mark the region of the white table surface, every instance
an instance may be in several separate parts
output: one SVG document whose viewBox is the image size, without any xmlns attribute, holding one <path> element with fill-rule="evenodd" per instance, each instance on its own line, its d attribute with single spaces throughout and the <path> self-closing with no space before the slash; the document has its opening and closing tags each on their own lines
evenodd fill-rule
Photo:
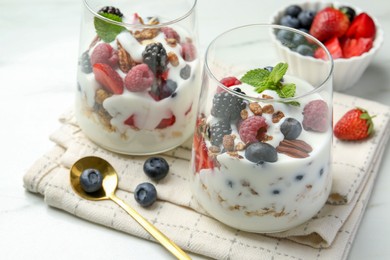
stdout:
<svg viewBox="0 0 390 260">
<path fill-rule="evenodd" d="M 73 92 L 76 87 L 76 70 L 80 19 L 82 0 L 0 0 L 0 83 L 2 91 L 0 103 L 1 122 L 0 135 L 1 162 L 2 166 L 0 185 L 0 259 L 76 259 L 171 259 L 170 255 L 159 245 L 79 219 L 67 213 L 47 206 L 42 197 L 25 191 L 23 187 L 22 177 L 31 164 L 53 145 L 47 137 L 60 125 L 57 119 L 59 115 L 73 104 Z M 374 190 L 348 259 L 390 259 L 390 249 L 388 235 L 390 231 L 390 152 L 387 148 Z M 198 14 L 200 42 L 203 49 L 218 34 L 230 28 L 251 23 L 267 22 L 270 16 L 280 5 L 294 1 L 224 0 L 198 0 Z M 382 48 L 359 82 L 346 93 L 390 105 L 390 42 L 386 38 Z M 373 15 L 379 20 L 385 32 L 385 38 L 390 34 L 390 2 L 382 0 L 372 1 L 358 0 L 353 3 Z M 198 255 L 193 259 L 204 259 Z"/>
</svg>

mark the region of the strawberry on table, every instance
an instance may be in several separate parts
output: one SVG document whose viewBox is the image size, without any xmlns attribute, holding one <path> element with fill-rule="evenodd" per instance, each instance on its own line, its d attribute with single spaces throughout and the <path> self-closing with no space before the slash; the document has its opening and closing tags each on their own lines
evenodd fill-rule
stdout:
<svg viewBox="0 0 390 260">
<path fill-rule="evenodd" d="M 318 12 L 314 18 L 313 22 L 310 28 L 310 34 L 317 38 L 319 40 L 323 42 L 333 37 L 340 37 L 344 35 L 347 31 L 349 27 L 350 23 L 349 19 L 344 13 L 339 10 L 332 7 L 327 7 Z"/>
<path fill-rule="evenodd" d="M 110 93 L 117 94 L 122 94 L 124 89 L 123 79 L 121 77 L 117 72 L 108 65 L 102 63 L 98 63 L 93 66 L 93 70 L 95 77 L 95 78 L 103 87 L 106 90 Z"/>
<path fill-rule="evenodd" d="M 366 13 L 362 13 L 357 16 L 356 16 L 346 33 L 346 36 L 352 38 L 362 38 L 360 37 L 369 38 L 374 38 L 376 33 L 376 27 L 374 22 L 372 18 Z"/>
<path fill-rule="evenodd" d="M 342 117 L 336 124 L 333 131 L 335 136 L 339 139 L 344 140 L 349 140 L 351 141 L 364 139 L 368 137 L 373 133 L 374 129 L 374 125 L 372 119 L 375 116 L 370 116 L 368 112 L 364 109 L 360 108 L 354 108 L 345 113 Z"/>
<path fill-rule="evenodd" d="M 367 52 L 372 48 L 373 44 L 373 39 L 371 38 L 356 38 L 358 39 L 352 38 L 347 38 L 343 44 L 342 47 L 343 53 L 345 58 L 351 58 L 349 57 L 359 56 L 366 52 Z"/>
</svg>

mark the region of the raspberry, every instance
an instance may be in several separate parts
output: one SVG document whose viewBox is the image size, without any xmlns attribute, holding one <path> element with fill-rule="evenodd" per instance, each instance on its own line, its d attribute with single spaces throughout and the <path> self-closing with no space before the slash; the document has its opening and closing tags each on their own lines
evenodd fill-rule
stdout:
<svg viewBox="0 0 390 260">
<path fill-rule="evenodd" d="M 197 54 L 196 53 L 196 49 L 194 45 L 190 42 L 186 42 L 181 45 L 182 49 L 181 50 L 181 54 L 184 60 L 187 61 L 192 61 L 196 58 Z"/>
<path fill-rule="evenodd" d="M 261 141 L 263 140 L 267 131 L 268 126 L 266 122 L 264 117 L 260 116 L 251 116 L 246 119 L 247 120 L 242 121 L 239 127 L 239 134 L 242 141 L 247 144 L 256 142 Z"/>
<path fill-rule="evenodd" d="M 227 87 L 236 86 L 234 85 L 239 85 L 242 83 L 235 77 L 226 77 L 222 79 L 221 78 L 220 83 L 221 83 L 225 86 Z M 223 89 L 219 87 L 218 86 L 217 93 L 220 93 L 224 91 L 224 89 Z"/>
<path fill-rule="evenodd" d="M 230 122 L 223 120 L 222 120 L 211 126 L 210 133 L 210 140 L 213 145 L 217 146 L 221 145 L 223 141 L 223 137 L 226 135 L 229 135 L 232 131 L 231 127 Z"/>
<path fill-rule="evenodd" d="M 108 64 L 109 65 L 113 68 L 117 66 L 119 60 L 117 52 L 112 48 L 110 44 L 106 43 L 101 43 L 95 47 L 91 55 L 91 62 L 92 66 L 98 63 Z"/>
<path fill-rule="evenodd" d="M 246 106 L 246 105 L 245 101 L 241 98 L 237 96 L 231 94 L 227 92 L 221 92 L 223 93 L 218 93 L 214 95 L 213 101 L 213 105 L 211 110 L 211 114 L 216 117 L 222 118 L 231 121 L 236 119 L 240 117 L 241 110 L 243 110 Z"/>
<path fill-rule="evenodd" d="M 166 38 L 172 38 L 176 40 L 178 42 L 180 42 L 180 35 L 173 29 L 169 27 L 162 27 L 161 30 L 164 34 Z"/>
<path fill-rule="evenodd" d="M 82 72 L 88 74 L 92 72 L 92 66 L 90 60 L 90 58 L 88 52 L 89 51 L 85 51 L 82 55 L 79 63 L 81 67 Z"/>
<path fill-rule="evenodd" d="M 107 13 L 116 15 L 120 17 L 123 17 L 123 15 L 119 9 L 115 7 L 111 6 L 106 6 L 102 8 L 97 12 L 100 13 Z"/>
<path fill-rule="evenodd" d="M 153 73 L 146 64 L 141 64 L 134 66 L 127 74 L 124 81 L 125 88 L 126 87 L 129 91 L 136 92 L 140 92 L 144 91 L 150 87 L 151 87 L 154 81 L 154 75 Z"/>
<path fill-rule="evenodd" d="M 166 70 L 168 62 L 167 54 L 165 49 L 161 43 L 157 42 L 158 43 L 154 43 L 148 44 L 142 54 L 143 60 L 155 74 L 160 74 Z"/>
<path fill-rule="evenodd" d="M 302 124 L 305 130 L 310 130 L 318 132 L 324 132 L 327 130 L 328 126 L 328 107 L 325 101 L 321 100 L 313 100 L 308 103 L 304 108 L 303 113 L 303 119 Z"/>
</svg>

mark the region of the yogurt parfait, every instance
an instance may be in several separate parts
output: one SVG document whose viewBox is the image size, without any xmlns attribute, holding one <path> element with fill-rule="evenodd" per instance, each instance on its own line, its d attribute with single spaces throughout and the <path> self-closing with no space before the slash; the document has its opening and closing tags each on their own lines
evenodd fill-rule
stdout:
<svg viewBox="0 0 390 260">
<path fill-rule="evenodd" d="M 115 2 L 116 6 L 105 5 L 107 1 L 85 1 L 86 11 L 84 18 L 81 39 L 75 114 L 79 125 L 83 131 L 90 139 L 103 147 L 116 152 L 136 155 L 157 153 L 171 149 L 181 144 L 191 136 L 196 117 L 197 97 L 200 90 L 199 61 L 193 9 L 196 1 L 177 1 L 182 9 L 182 16 L 177 17 L 177 10 L 156 1 L 145 1 L 141 7 L 123 0 Z"/>
<path fill-rule="evenodd" d="M 283 231 L 303 223 L 313 217 L 324 205 L 330 192 L 332 180 L 330 170 L 332 127 L 331 79 L 332 61 L 329 62 L 329 74 L 317 76 L 322 79 L 322 84 L 316 87 L 302 78 L 289 73 L 289 64 L 282 61 L 271 63 L 278 59 L 277 54 L 270 59 L 264 58 L 264 62 L 270 62 L 260 67 L 247 68 L 246 64 L 253 64 L 245 56 L 254 50 L 243 50 L 252 44 L 256 50 L 268 47 L 269 54 L 273 52 L 272 44 L 265 44 L 270 28 L 259 24 L 235 29 L 219 36 L 210 46 L 206 55 L 205 74 L 210 78 L 203 82 L 193 144 L 191 185 L 194 196 L 205 210 L 213 217 L 228 225 L 241 230 L 262 233 Z M 219 63 L 218 55 L 224 53 L 230 48 L 226 43 L 227 39 L 239 37 L 243 31 L 247 31 L 249 36 L 252 29 L 264 34 L 264 40 L 249 39 L 237 48 L 235 55 L 242 57 L 237 59 L 233 55 L 230 62 L 223 54 L 223 64 Z M 263 64 L 261 55 L 254 64 Z"/>
</svg>

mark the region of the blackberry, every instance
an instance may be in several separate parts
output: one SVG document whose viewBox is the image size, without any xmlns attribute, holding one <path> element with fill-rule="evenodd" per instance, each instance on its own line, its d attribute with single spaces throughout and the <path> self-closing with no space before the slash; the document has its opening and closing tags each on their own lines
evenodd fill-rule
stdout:
<svg viewBox="0 0 390 260">
<path fill-rule="evenodd" d="M 123 15 L 119 9 L 115 7 L 111 6 L 106 6 L 102 8 L 97 12 L 100 13 L 107 13 L 116 15 L 120 17 L 123 17 Z"/>
<path fill-rule="evenodd" d="M 243 110 L 246 106 L 246 102 L 241 98 L 237 96 L 230 94 L 227 92 L 221 92 L 223 93 L 218 93 L 214 95 L 213 101 L 213 105 L 211 110 L 211 114 L 216 117 L 217 117 L 231 121 L 239 118 L 241 110 Z"/>
<path fill-rule="evenodd" d="M 212 145 L 219 146 L 222 144 L 223 138 L 225 135 L 229 135 L 232 131 L 231 127 L 230 122 L 226 121 L 227 120 L 222 120 L 211 126 L 210 133 L 210 140 L 212 144 Z"/>
<path fill-rule="evenodd" d="M 158 43 L 154 43 L 148 44 L 142 54 L 143 60 L 155 74 L 160 74 L 164 71 L 166 70 L 168 61 L 166 50 L 160 42 L 156 42 Z"/>
<path fill-rule="evenodd" d="M 92 67 L 90 59 L 88 52 L 89 51 L 85 51 L 81 56 L 81 59 L 79 63 L 81 67 L 82 72 L 88 74 L 92 72 Z"/>
</svg>

